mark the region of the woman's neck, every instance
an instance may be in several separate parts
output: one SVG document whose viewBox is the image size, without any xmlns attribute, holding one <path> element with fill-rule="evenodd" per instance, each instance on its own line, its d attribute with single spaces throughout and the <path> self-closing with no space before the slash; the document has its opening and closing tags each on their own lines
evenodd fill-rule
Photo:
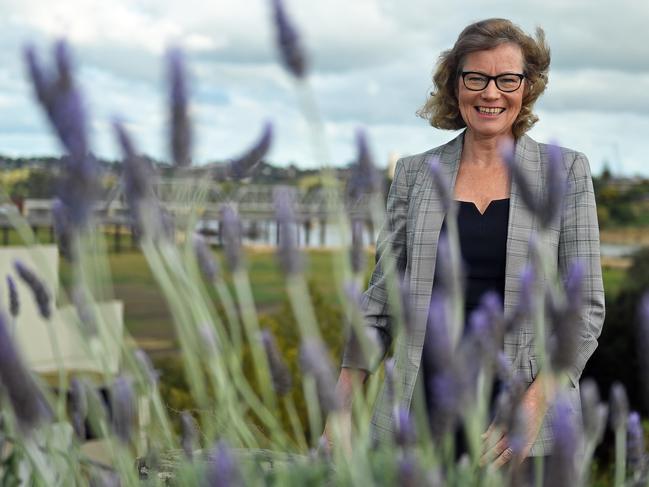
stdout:
<svg viewBox="0 0 649 487">
<path fill-rule="evenodd" d="M 480 166 L 490 166 L 493 164 L 503 164 L 502 152 L 504 144 L 514 144 L 514 139 L 511 134 L 489 137 L 481 137 L 470 130 L 465 131 L 462 155 L 462 160 L 467 163 L 476 164 Z"/>
</svg>

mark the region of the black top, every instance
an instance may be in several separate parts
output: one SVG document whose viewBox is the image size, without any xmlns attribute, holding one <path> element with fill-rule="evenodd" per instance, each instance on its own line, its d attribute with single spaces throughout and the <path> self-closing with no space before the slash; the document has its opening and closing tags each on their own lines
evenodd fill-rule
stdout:
<svg viewBox="0 0 649 487">
<path fill-rule="evenodd" d="M 493 290 L 497 292 L 500 297 L 504 296 L 505 279 L 506 245 L 508 232 L 509 212 L 509 199 L 492 200 L 482 215 L 473 202 L 459 201 L 458 216 L 458 236 L 466 280 L 465 297 L 465 326 L 472 311 L 478 307 L 482 296 L 485 292 Z M 432 370 L 427 370 L 427 344 L 425 340 L 422 358 L 422 370 L 426 398 L 429 408 L 433 397 L 430 382 Z M 436 269 L 433 286 L 437 284 L 439 275 Z M 441 229 L 441 234 L 447 230 L 445 220 Z M 438 261 L 435 269 L 441 268 Z"/>
<path fill-rule="evenodd" d="M 500 297 L 504 296 L 506 251 L 509 215 L 509 199 L 492 200 L 482 215 L 473 202 L 460 201 L 458 212 L 458 233 L 461 252 L 466 274 L 465 311 L 467 317 L 479 305 L 482 295 L 490 290 L 496 291 Z"/>
</svg>

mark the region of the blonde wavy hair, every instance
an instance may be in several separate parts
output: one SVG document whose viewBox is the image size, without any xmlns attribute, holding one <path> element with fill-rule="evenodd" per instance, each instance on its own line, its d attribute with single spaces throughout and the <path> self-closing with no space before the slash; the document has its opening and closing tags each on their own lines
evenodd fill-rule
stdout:
<svg viewBox="0 0 649 487">
<path fill-rule="evenodd" d="M 550 50 L 545 40 L 545 33 L 539 26 L 536 30 L 536 38 L 527 35 L 524 31 L 507 19 L 492 18 L 471 24 L 462 31 L 452 49 L 446 51 L 441 54 L 432 78 L 434 87 L 424 106 L 417 111 L 417 115 L 429 121 L 431 126 L 442 129 L 455 130 L 467 127 L 459 111 L 457 95 L 458 83 L 466 56 L 473 52 L 492 49 L 502 44 L 512 43 L 520 47 L 523 55 L 526 78 L 521 110 L 512 127 L 514 137 L 518 138 L 526 132 L 538 121 L 538 117 L 532 112 L 535 103 L 547 86 L 550 61 Z"/>
</svg>

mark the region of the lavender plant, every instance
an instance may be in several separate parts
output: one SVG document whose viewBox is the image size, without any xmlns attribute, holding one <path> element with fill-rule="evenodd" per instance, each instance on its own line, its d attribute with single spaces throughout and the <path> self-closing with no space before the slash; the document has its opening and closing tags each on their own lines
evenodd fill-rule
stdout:
<svg viewBox="0 0 649 487">
<path fill-rule="evenodd" d="M 234 205 L 222 206 L 220 226 L 226 268 L 232 276 L 233 291 L 225 284 L 219 264 L 205 240 L 195 234 L 195 223 L 206 194 L 204 178 L 192 176 L 190 97 L 184 58 L 178 49 L 168 53 L 169 151 L 176 168 L 174 194 L 184 205 L 172 218 L 154 185 L 155 170 L 139 153 L 122 123 L 114 122 L 115 133 L 123 158 L 123 188 L 133 221 L 141 234 L 140 247 L 172 313 L 197 420 L 185 410 L 180 416 L 180 435 L 174 430 L 158 386 L 159 378 L 147 356 L 127 340 L 121 343 L 122 369 L 117 377 L 102 376 L 110 388 L 109 407 L 83 379 L 70 381 L 70 412 L 57 408 L 58 423 L 77 433 L 64 454 L 67 464 L 57 470 L 50 441 L 30 440 L 51 433 L 50 395 L 44 392 L 25 368 L 7 330 L 6 317 L 0 311 L 0 377 L 7 407 L 3 407 L 15 448 L 25 454 L 19 468 L 5 463 L 6 470 L 31 469 L 36 479 L 69 479 L 60 473 L 73 464 L 82 464 L 83 472 L 74 470 L 74 483 L 96 485 L 140 485 L 136 459 L 148 458 L 151 471 L 172 485 L 303 485 L 321 483 L 336 485 L 516 485 L 521 479 L 517 466 L 505 471 L 480 468 L 482 431 L 507 438 L 516 461 L 526 448 L 523 396 L 527 383 L 513 374 L 498 345 L 526 318 L 534 322 L 541 367 L 562 386 L 574 364 L 576 323 L 581 304 L 583 269 L 575 262 L 562 284 L 537 242 L 531 242 L 533 261 L 522 273 L 520 298 L 512 316 L 505 317 L 501 302 L 487 295 L 464 331 L 462 276 L 453 197 L 438 161 L 428 161 L 434 188 L 447 214 L 447 232 L 438 245 L 444 279 L 432 294 L 426 330 L 418 329 L 408 290 L 408 276 L 400 276 L 387 239 L 380 264 L 388 295 L 389 311 L 394 318 L 397 342 L 425 332 L 428 354 L 424 359 L 430 373 L 431 411 L 423 411 L 421 404 L 401 404 L 402 370 L 416 360 L 399 348 L 385 364 L 384 375 L 394 433 L 386 443 L 375 443 L 370 430 L 371 407 L 381 380 L 375 376 L 354 394 L 354 421 L 334 423 L 337 440 L 355 430 L 351 442 L 334 441 L 333 450 L 322 448 L 323 415 L 335 416 L 343 407 L 304 275 L 304 261 L 294 232 L 297 220 L 290 191 L 281 187 L 274 196 L 280 235 L 277 259 L 284 273 L 291 310 L 296 319 L 301 344 L 299 358 L 303 381 L 296 388 L 272 334 L 260 325 L 242 245 L 242 223 Z M 101 356 L 110 334 L 92 307 L 107 293 L 97 283 L 106 277 L 105 268 L 102 251 L 101 237 L 88 237 L 99 169 L 90 155 L 86 133 L 87 118 L 66 44 L 55 46 L 55 69 L 45 71 L 31 47 L 25 57 L 37 98 L 68 156 L 55 216 L 58 239 L 69 243 L 74 264 L 75 291 L 70 298 L 80 322 L 95 331 L 83 333 L 87 348 Z M 584 437 L 576 425 L 568 423 L 567 402 L 559 395 L 552 414 L 555 441 L 545 485 L 586 485 L 592 452 L 602 436 L 604 409 L 592 382 L 582 386 L 584 409 Z M 384 343 L 366 335 L 361 280 L 365 265 L 361 219 L 349 220 L 340 201 L 343 190 L 324 170 L 322 184 L 331 195 L 326 209 L 351 244 L 335 256 L 336 286 L 346 310 L 345 317 L 370 363 Z M 308 59 L 282 0 L 272 0 L 271 6 L 282 61 L 298 84 L 319 161 L 329 160 L 316 105 L 308 94 Z M 626 483 L 626 444 L 633 482 L 643 479 L 645 455 L 638 415 L 629 416 L 624 391 L 616 386 L 612 392 L 612 420 L 616 436 L 616 486 Z M 547 179 L 548 197 L 536 199 L 519 170 L 514 152 L 505 155 L 528 209 L 537 216 L 543 233 L 558 219 L 565 189 L 559 150 L 553 146 Z M 354 200 L 369 196 L 372 225 L 383 220 L 380 179 L 372 162 L 365 134 L 358 133 L 358 155 L 348 190 Z M 273 137 L 272 126 L 267 123 L 259 140 L 226 166 L 211 170 L 213 179 L 242 179 L 266 155 Z M 105 437 L 111 465 L 101 472 L 80 452 L 87 421 L 91 430 Z M 18 263 L 15 270 L 32 289 L 43 318 L 52 315 L 51 298 L 33 271 Z M 503 384 L 492 426 L 488 429 L 490 385 L 495 375 Z M 469 453 L 456 462 L 453 444 L 456 426 L 464 424 Z M 301 425 L 293 399 L 294 389 L 302 389 L 309 425 Z M 150 422 L 140 420 L 139 403 L 150 403 Z M 582 440 L 586 451 L 582 464 L 574 456 Z M 173 458 L 165 473 L 158 453 Z M 213 286 L 222 315 L 208 296 Z M 59 405 L 65 396 L 66 386 L 60 387 Z M 288 415 L 289 432 L 280 421 Z M 202 452 L 199 445 L 217 445 Z M 421 423 L 430 414 L 432 424 Z M 544 275 L 548 286 L 539 286 Z"/>
</svg>

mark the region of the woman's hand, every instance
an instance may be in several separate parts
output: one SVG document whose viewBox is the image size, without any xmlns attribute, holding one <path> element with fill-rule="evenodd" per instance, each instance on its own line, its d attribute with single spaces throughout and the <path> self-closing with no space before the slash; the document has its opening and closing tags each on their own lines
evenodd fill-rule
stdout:
<svg viewBox="0 0 649 487">
<path fill-rule="evenodd" d="M 344 449 L 346 453 L 351 453 L 352 407 L 352 401 L 354 393 L 354 387 L 362 385 L 368 375 L 366 371 L 357 369 L 342 368 L 339 377 L 336 388 L 336 392 L 341 402 L 341 409 L 329 415 L 326 421 L 322 439 L 323 447 L 331 451 L 338 439 L 340 442 L 340 446 Z"/>
<path fill-rule="evenodd" d="M 498 428 L 492 423 L 482 437 L 483 443 L 482 456 L 479 463 L 483 466 L 492 463 L 498 469 L 514 459 L 518 463 L 522 462 L 529 454 L 541 428 L 546 413 L 554 395 L 556 387 L 554 379 L 545 375 L 539 374 L 536 379 L 527 390 L 523 397 L 520 406 L 524 421 L 524 428 L 523 435 L 524 447 L 517 456 L 510 446 L 507 432 Z"/>
</svg>

